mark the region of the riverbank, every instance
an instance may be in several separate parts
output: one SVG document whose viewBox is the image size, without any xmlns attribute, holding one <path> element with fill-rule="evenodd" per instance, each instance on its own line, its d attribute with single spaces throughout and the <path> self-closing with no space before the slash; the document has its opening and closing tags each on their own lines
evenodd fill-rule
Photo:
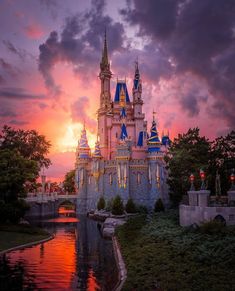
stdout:
<svg viewBox="0 0 235 291">
<path fill-rule="evenodd" d="M 52 236 L 51 234 L 40 228 L 35 227 L 28 225 L 0 225 L 0 254 L 12 249 L 19 248 L 25 246 L 34 244 L 43 240 L 48 240 L 53 237 Z"/>
<path fill-rule="evenodd" d="M 224 228 L 217 232 L 210 229 L 195 229 L 191 228 L 186 229 L 179 227 L 177 211 L 170 211 L 166 213 L 157 214 L 152 217 L 140 216 L 129 219 L 127 223 L 117 229 L 116 235 L 119 242 L 127 270 L 127 278 L 122 290 L 226 290 L 233 290 L 235 283 L 235 227 Z"/>
</svg>

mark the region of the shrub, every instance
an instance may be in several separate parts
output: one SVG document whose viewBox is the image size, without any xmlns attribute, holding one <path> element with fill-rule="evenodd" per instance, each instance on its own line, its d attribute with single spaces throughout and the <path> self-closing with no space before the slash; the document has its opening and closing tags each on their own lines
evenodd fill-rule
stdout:
<svg viewBox="0 0 235 291">
<path fill-rule="evenodd" d="M 99 200 L 97 204 L 97 209 L 100 210 L 105 208 L 105 203 L 106 205 L 104 197 L 102 195 L 99 199 Z"/>
<path fill-rule="evenodd" d="M 165 210 L 165 208 L 161 199 L 160 197 L 156 202 L 155 204 L 154 211 L 156 212 L 160 212 Z"/>
<path fill-rule="evenodd" d="M 105 208 L 106 211 L 112 211 L 113 199 L 112 198 L 109 200 L 108 201 Z"/>
<path fill-rule="evenodd" d="M 226 228 L 224 223 L 220 221 L 216 220 L 210 220 L 212 221 L 205 222 L 200 226 L 199 230 L 201 233 L 210 234 L 215 234 L 222 233 L 224 232 Z"/>
<path fill-rule="evenodd" d="M 112 214 L 117 215 L 122 215 L 124 211 L 124 207 L 123 202 L 120 196 L 118 195 L 116 196 L 115 197 L 113 201 L 112 208 Z"/>
<path fill-rule="evenodd" d="M 136 206 L 132 199 L 130 198 L 129 198 L 125 207 L 126 212 L 129 213 L 134 213 L 138 212 L 136 210 Z"/>
<path fill-rule="evenodd" d="M 29 205 L 22 199 L 18 199 L 20 200 L 17 200 L 12 203 L 6 203 L 2 200 L 0 200 L 0 207 L 1 211 L 0 222 L 4 222 L 18 223 L 20 219 L 20 218 L 24 217 L 26 211 L 29 210 Z"/>
</svg>

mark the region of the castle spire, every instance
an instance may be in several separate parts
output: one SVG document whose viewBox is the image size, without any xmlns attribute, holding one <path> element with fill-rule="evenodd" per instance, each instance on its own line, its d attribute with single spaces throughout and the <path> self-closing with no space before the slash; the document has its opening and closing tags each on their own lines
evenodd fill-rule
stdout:
<svg viewBox="0 0 235 291">
<path fill-rule="evenodd" d="M 105 27 L 104 40 L 104 44 L 102 53 L 102 57 L 100 65 L 100 69 L 102 70 L 107 69 L 109 69 L 110 66 L 108 58 L 108 53 L 107 42 L 106 29 Z"/>
</svg>

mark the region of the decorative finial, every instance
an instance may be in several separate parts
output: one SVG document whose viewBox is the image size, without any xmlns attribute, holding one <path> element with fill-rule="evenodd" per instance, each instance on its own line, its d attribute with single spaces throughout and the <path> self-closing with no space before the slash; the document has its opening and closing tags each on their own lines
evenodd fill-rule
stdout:
<svg viewBox="0 0 235 291">
<path fill-rule="evenodd" d="M 155 117 L 156 113 L 153 109 L 152 115 L 153 113 L 153 121 L 155 121 Z"/>
</svg>

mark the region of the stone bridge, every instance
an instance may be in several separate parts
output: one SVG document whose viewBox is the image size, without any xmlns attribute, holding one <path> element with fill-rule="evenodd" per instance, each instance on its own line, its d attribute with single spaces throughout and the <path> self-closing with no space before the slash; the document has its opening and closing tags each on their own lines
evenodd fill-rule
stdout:
<svg viewBox="0 0 235 291">
<path fill-rule="evenodd" d="M 28 193 L 27 197 L 25 199 L 30 206 L 30 210 L 26 213 L 25 217 L 32 218 L 54 217 L 58 216 L 58 212 L 59 208 L 64 202 L 68 201 L 74 204 L 76 210 L 78 196 L 75 194 L 60 194 L 56 192 L 52 192 L 54 193 Z"/>
</svg>

